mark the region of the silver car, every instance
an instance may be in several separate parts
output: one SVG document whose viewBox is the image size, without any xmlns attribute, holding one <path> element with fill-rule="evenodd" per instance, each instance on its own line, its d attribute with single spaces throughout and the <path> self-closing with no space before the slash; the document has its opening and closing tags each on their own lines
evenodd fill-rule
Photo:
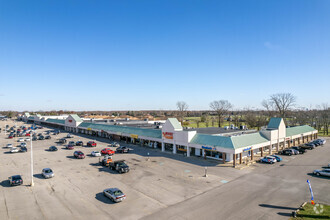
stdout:
<svg viewBox="0 0 330 220">
<path fill-rule="evenodd" d="M 8 144 L 7 143 L 6 148 L 12 148 L 14 146 L 12 144 Z"/>
<path fill-rule="evenodd" d="M 103 191 L 103 194 L 107 197 L 112 201 L 115 202 L 120 202 L 127 198 L 126 197 L 124 193 L 120 190 L 117 188 L 108 188 Z"/>
<path fill-rule="evenodd" d="M 49 168 L 44 168 L 42 171 L 42 175 L 43 175 L 45 179 L 46 177 L 46 179 L 54 177 L 54 172 Z"/>
<path fill-rule="evenodd" d="M 321 176 L 319 175 L 330 177 L 330 169 L 325 169 L 321 170 L 314 170 L 313 173 L 314 175 Z"/>
<path fill-rule="evenodd" d="M 10 151 L 11 153 L 15 153 L 19 152 L 19 149 L 16 147 L 12 147 Z"/>
</svg>

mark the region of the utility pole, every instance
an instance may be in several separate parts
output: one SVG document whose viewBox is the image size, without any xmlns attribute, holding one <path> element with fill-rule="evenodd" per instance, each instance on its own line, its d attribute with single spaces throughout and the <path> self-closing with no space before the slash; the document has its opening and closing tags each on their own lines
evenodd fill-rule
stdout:
<svg viewBox="0 0 330 220">
<path fill-rule="evenodd" d="M 33 149 L 32 142 L 32 138 L 30 138 L 31 153 L 31 187 L 35 186 L 34 185 L 33 176 Z"/>
</svg>

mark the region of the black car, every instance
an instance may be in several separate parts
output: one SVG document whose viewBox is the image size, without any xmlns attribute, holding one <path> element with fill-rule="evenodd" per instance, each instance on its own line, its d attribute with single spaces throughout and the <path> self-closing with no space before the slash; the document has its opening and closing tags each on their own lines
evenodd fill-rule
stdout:
<svg viewBox="0 0 330 220">
<path fill-rule="evenodd" d="M 286 155 L 290 156 L 294 154 L 293 150 L 291 149 L 287 149 L 277 152 L 282 155 Z"/>
<path fill-rule="evenodd" d="M 42 136 L 42 134 L 40 133 L 38 133 L 37 136 Z"/>
<path fill-rule="evenodd" d="M 51 139 L 51 137 L 52 136 L 49 135 L 45 136 L 45 139 Z"/>
<path fill-rule="evenodd" d="M 15 175 L 13 176 L 12 176 L 8 178 L 10 185 L 10 186 L 14 186 L 21 185 L 23 184 L 23 180 L 21 176 L 19 175 Z"/>
<path fill-rule="evenodd" d="M 49 151 L 57 151 L 59 149 L 55 146 L 51 146 L 50 148 L 49 146 Z"/>
<path fill-rule="evenodd" d="M 65 143 L 68 141 L 64 138 L 60 138 L 62 139 L 59 139 L 59 142 L 64 144 Z"/>
<path fill-rule="evenodd" d="M 20 147 L 19 153 L 20 152 L 27 152 L 28 151 L 26 147 Z"/>
<path fill-rule="evenodd" d="M 77 141 L 76 144 L 76 146 L 83 146 L 83 141 Z"/>
<path fill-rule="evenodd" d="M 319 146 L 323 144 L 318 140 L 313 140 L 315 141 L 312 141 L 308 144 L 314 144 L 315 146 Z"/>
<path fill-rule="evenodd" d="M 76 143 L 73 141 L 71 141 L 67 144 L 74 146 L 76 146 Z"/>
<path fill-rule="evenodd" d="M 33 136 L 32 139 L 32 141 L 37 141 L 39 139 L 35 136 Z"/>
<path fill-rule="evenodd" d="M 304 154 L 306 151 L 306 149 L 296 146 L 294 146 L 290 148 L 298 151 L 299 151 L 299 154 Z"/>
<path fill-rule="evenodd" d="M 305 144 L 300 146 L 302 148 L 311 150 L 315 148 L 315 145 L 310 143 Z"/>
<path fill-rule="evenodd" d="M 40 137 L 39 135 L 39 140 L 44 140 L 45 138 L 45 137 L 41 135 Z"/>
<path fill-rule="evenodd" d="M 129 152 L 131 149 L 125 146 L 121 146 L 116 149 L 117 153 L 129 153 Z"/>
</svg>

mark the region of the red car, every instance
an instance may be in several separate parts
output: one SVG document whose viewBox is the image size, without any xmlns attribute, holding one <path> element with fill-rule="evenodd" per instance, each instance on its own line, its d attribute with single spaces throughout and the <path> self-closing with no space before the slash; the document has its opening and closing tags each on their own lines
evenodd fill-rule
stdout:
<svg viewBox="0 0 330 220">
<path fill-rule="evenodd" d="M 74 146 L 72 145 L 67 145 L 67 147 L 66 148 L 70 150 L 73 150 L 74 148 Z"/>
<path fill-rule="evenodd" d="M 12 139 L 14 137 L 11 135 L 7 137 L 10 139 Z"/>
<path fill-rule="evenodd" d="M 97 145 L 97 143 L 93 141 L 89 141 L 88 143 L 87 141 L 87 146 L 90 147 L 96 147 Z"/>
<path fill-rule="evenodd" d="M 101 153 L 104 154 L 113 155 L 115 152 L 109 148 L 105 148 L 101 150 Z"/>
<path fill-rule="evenodd" d="M 25 136 L 30 136 L 30 133 L 26 133 Z"/>
<path fill-rule="evenodd" d="M 78 158 L 79 159 L 84 159 L 85 157 L 84 153 L 81 151 L 75 151 L 74 153 L 74 157 Z"/>
</svg>

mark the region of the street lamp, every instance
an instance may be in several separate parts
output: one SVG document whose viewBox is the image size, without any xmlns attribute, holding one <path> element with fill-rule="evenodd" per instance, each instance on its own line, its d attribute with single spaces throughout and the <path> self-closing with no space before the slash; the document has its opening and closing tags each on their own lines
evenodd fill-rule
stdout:
<svg viewBox="0 0 330 220">
<path fill-rule="evenodd" d="M 32 142 L 32 138 L 30 138 L 31 153 L 31 187 L 34 186 L 33 175 L 33 149 Z"/>
</svg>

